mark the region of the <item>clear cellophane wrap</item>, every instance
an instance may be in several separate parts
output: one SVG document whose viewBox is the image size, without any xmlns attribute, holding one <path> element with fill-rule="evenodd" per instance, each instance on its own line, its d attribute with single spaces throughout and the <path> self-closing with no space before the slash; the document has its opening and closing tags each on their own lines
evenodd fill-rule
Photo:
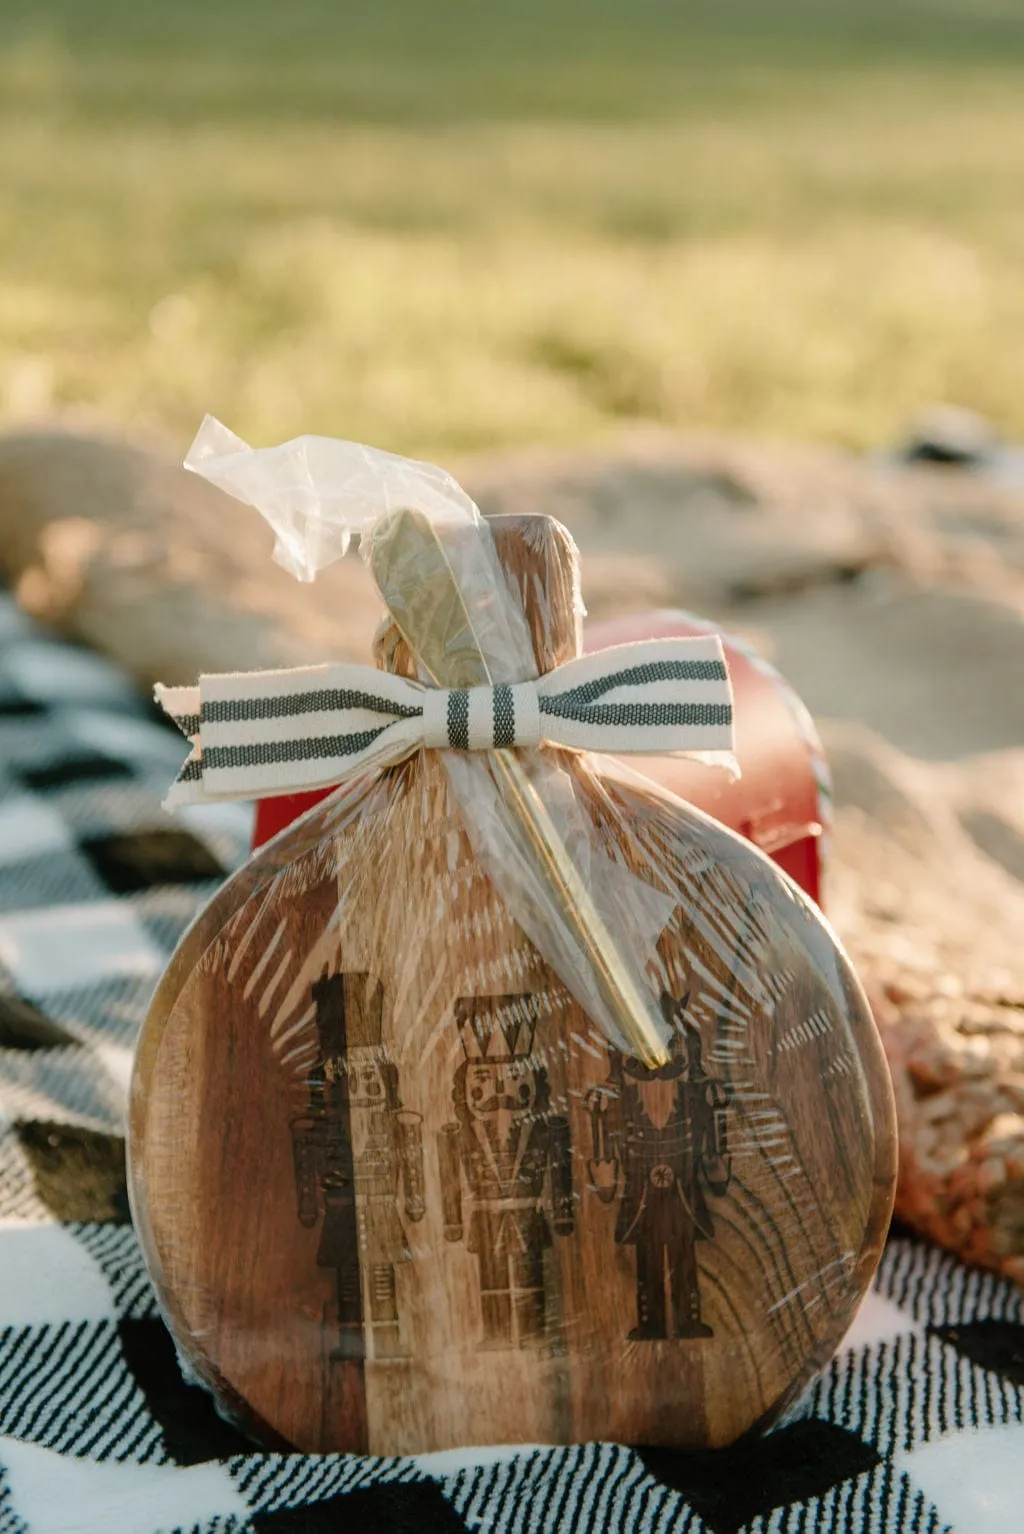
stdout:
<svg viewBox="0 0 1024 1534">
<path fill-rule="evenodd" d="M 608 1439 L 696 1447 L 727 1442 L 782 1410 L 842 1336 L 871 1276 L 888 1210 L 893 1150 L 887 1085 L 869 1014 L 847 960 L 819 914 L 767 860 L 723 827 L 603 758 L 544 745 L 514 751 L 389 748 L 260 852 L 217 896 L 182 942 L 154 1002 L 135 1068 L 131 1141 L 133 1204 L 161 1299 L 182 1352 L 233 1415 L 268 1436 L 302 1448 L 410 1452 L 468 1443 Z M 376 647 L 378 666 L 438 686 L 492 686 L 522 684 L 574 655 L 582 610 L 575 552 L 567 533 L 544 520 L 517 534 L 520 554 L 501 550 L 473 504 L 441 471 L 317 438 L 254 454 L 211 423 L 192 453 L 203 473 L 259 507 L 276 528 L 280 559 L 306 578 L 344 552 L 353 531 L 389 602 Z M 437 533 L 419 572 L 395 582 L 395 511 L 413 506 Z M 621 985 L 642 998 L 642 1037 L 586 936 L 608 938 Z M 588 928 L 569 907 L 562 855 L 589 902 Z M 539 803 L 546 821 L 523 830 Z M 452 614 L 452 575 L 464 612 Z M 552 870 L 544 838 L 560 844 Z"/>
</svg>

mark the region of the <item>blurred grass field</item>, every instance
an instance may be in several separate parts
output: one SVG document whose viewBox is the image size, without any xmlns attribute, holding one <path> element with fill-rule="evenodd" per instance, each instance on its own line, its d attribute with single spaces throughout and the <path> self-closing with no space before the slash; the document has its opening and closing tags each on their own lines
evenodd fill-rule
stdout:
<svg viewBox="0 0 1024 1534">
<path fill-rule="evenodd" d="M 578 442 L 635 420 L 866 445 L 892 437 L 921 403 L 944 398 L 984 411 L 1009 433 L 1024 432 L 1024 0 L 588 0 L 335 0 L 3 0 L 0 4 L 0 426 L 59 412 L 186 442 L 206 409 L 254 440 L 320 430 L 428 455 L 526 441 Z"/>
</svg>

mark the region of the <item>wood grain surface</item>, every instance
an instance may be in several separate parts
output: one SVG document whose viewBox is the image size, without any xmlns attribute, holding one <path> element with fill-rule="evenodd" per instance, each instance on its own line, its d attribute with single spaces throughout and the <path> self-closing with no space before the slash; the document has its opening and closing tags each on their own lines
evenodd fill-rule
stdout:
<svg viewBox="0 0 1024 1534">
<path fill-rule="evenodd" d="M 273 1444 L 391 1454 L 477 1443 L 612 1440 L 693 1448 L 725 1444 L 776 1416 L 836 1347 L 869 1283 L 889 1219 L 895 1175 L 895 1131 L 888 1075 L 870 1012 L 848 962 L 819 914 L 764 856 L 711 820 L 659 791 L 595 775 L 580 757 L 561 756 L 606 852 L 672 890 L 673 916 L 651 945 L 649 972 L 675 1040 L 669 1065 L 652 1073 L 610 1047 L 518 929 L 474 858 L 439 757 L 425 753 L 360 791 L 337 794 L 269 844 L 214 898 L 173 959 L 143 1032 L 133 1085 L 129 1148 L 133 1211 L 178 1344 L 235 1417 Z M 557 525 L 540 518 L 494 528 L 502 560 L 523 589 L 542 668 L 575 650 L 572 548 Z M 399 644 L 383 633 L 377 653 L 396 669 L 404 664 Z"/>
</svg>

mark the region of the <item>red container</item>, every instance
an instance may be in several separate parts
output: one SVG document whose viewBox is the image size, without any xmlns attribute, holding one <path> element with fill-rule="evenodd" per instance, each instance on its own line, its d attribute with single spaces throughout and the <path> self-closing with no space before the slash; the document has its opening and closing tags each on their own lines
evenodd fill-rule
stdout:
<svg viewBox="0 0 1024 1534">
<path fill-rule="evenodd" d="M 743 775 L 734 782 L 723 770 L 681 757 L 636 755 L 625 759 L 630 766 L 746 837 L 774 860 L 814 901 L 821 903 L 823 866 L 830 800 L 828 774 L 821 745 L 805 707 L 777 672 L 740 641 L 723 633 L 734 694 L 736 756 Z M 583 648 L 588 652 L 627 642 L 717 631 L 715 626 L 684 612 L 669 610 L 630 616 L 585 627 Z M 257 802 L 253 838 L 254 851 L 332 791 L 323 790 L 268 799 Z"/>
</svg>

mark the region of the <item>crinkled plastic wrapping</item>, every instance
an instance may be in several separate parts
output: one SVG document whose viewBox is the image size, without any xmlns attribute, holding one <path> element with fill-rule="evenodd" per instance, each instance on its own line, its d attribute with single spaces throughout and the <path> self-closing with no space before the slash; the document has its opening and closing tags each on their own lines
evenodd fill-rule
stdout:
<svg viewBox="0 0 1024 1534">
<path fill-rule="evenodd" d="M 724 1444 L 778 1417 L 842 1337 L 870 1281 L 891 1207 L 895 1146 L 889 1079 L 868 1009 L 845 954 L 815 910 L 768 860 L 716 822 L 602 760 L 548 749 L 522 754 L 521 772 L 555 822 L 598 913 L 629 957 L 657 1016 L 664 1063 L 639 1059 L 602 1012 L 588 960 L 541 876 L 492 754 L 425 751 L 347 784 L 264 847 L 214 898 L 182 940 L 155 998 L 139 1043 L 131 1096 L 129 1168 L 133 1212 L 161 1304 L 182 1356 L 227 1414 L 270 1445 L 391 1455 L 477 1444 L 615 1441 L 693 1449 Z M 531 547 L 522 580 L 505 579 L 472 508 L 428 476 L 486 665 L 493 678 L 529 676 L 539 650 L 576 643 L 575 580 L 556 603 Z M 371 512 L 409 469 L 358 450 L 351 479 L 319 483 L 334 447 L 275 449 L 272 494 L 246 449 L 206 460 L 212 478 L 271 507 L 286 558 L 309 570 L 340 552 L 356 518 L 350 492 Z M 391 668 L 438 668 L 402 641 L 425 623 L 396 602 L 377 654 Z M 459 652 L 459 614 L 435 625 Z"/>
<path fill-rule="evenodd" d="M 356 443 L 308 435 L 270 448 L 254 451 L 223 424 L 208 415 L 186 457 L 184 466 L 259 510 L 276 533 L 275 560 L 302 581 L 312 581 L 318 572 L 346 553 L 353 537 L 395 506 L 406 504 L 411 494 L 422 511 L 437 521 L 468 522 L 480 516 L 474 504 L 452 477 L 439 468 Z"/>
</svg>

